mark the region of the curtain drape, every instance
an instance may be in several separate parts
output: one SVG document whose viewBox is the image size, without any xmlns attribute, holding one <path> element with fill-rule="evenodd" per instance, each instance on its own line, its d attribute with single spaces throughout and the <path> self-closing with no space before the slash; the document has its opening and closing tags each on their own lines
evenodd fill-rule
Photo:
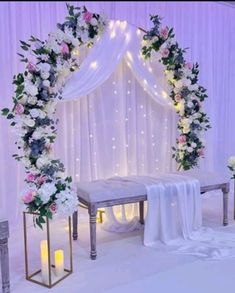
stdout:
<svg viewBox="0 0 235 293">
<path fill-rule="evenodd" d="M 77 101 L 62 102 L 58 107 L 57 115 L 60 119 L 58 138 L 56 143 L 55 150 L 56 155 L 64 161 L 68 174 L 72 175 L 76 180 L 86 180 L 109 177 L 116 174 L 121 175 L 142 174 L 156 170 L 166 171 L 171 169 L 173 163 L 170 157 L 171 147 L 175 134 L 175 117 L 166 109 L 162 112 L 162 107 L 153 102 L 133 76 L 131 69 L 122 61 L 117 68 L 104 84 L 88 95 Z M 189 61 L 198 61 L 200 65 L 200 81 L 208 90 L 209 98 L 206 103 L 206 108 L 211 120 L 213 128 L 207 135 L 207 148 L 206 159 L 202 161 L 202 168 L 213 170 L 226 170 L 226 158 L 234 152 L 235 138 L 233 134 L 233 126 L 235 122 L 233 111 L 235 104 L 233 96 L 235 80 L 235 40 L 232 36 L 235 30 L 235 8 L 218 3 L 206 2 L 112 2 L 79 2 L 85 4 L 89 10 L 100 12 L 104 11 L 109 19 L 119 19 L 133 24 L 137 27 L 149 28 L 149 14 L 158 14 L 164 17 L 163 23 L 174 27 L 178 42 L 184 47 L 190 47 L 187 56 Z M 1 108 L 10 106 L 13 93 L 12 76 L 23 69 L 16 55 L 20 50 L 19 40 L 27 40 L 32 34 L 44 40 L 48 33 L 54 30 L 57 22 L 62 22 L 66 14 L 66 7 L 65 2 L 4 2 L 0 4 L 0 41 L 1 45 L 0 68 L 1 76 L 0 83 L 1 93 L 0 104 Z M 10 156 L 15 152 L 14 137 L 6 120 L 0 117 L 0 207 L 1 215 L 4 211 L 13 223 L 19 220 L 19 203 L 18 196 L 23 184 L 23 168 Z"/>
</svg>

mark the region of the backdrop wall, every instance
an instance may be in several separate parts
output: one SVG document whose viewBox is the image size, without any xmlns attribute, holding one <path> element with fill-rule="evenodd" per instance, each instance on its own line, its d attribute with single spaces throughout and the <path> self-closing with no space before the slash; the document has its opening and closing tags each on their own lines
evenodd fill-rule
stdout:
<svg viewBox="0 0 235 293">
<path fill-rule="evenodd" d="M 121 63 L 117 70 L 103 86 L 90 95 L 78 101 L 63 103 L 59 105 L 57 114 L 61 121 L 59 128 L 59 134 L 54 153 L 62 158 L 69 173 L 79 180 L 86 180 L 111 176 L 117 174 L 121 175 L 133 173 L 140 173 L 171 169 L 170 147 L 175 135 L 174 120 L 171 113 L 164 111 L 157 105 L 149 99 L 147 95 L 135 81 L 126 67 Z M 233 36 L 235 29 L 235 8 L 218 3 L 183 2 L 179 3 L 169 2 L 122 2 L 80 2 L 78 5 L 85 4 L 90 11 L 105 12 L 108 18 L 126 20 L 131 23 L 144 28 L 149 28 L 149 14 L 158 14 L 164 17 L 163 23 L 174 27 L 178 41 L 184 47 L 191 47 L 187 55 L 189 61 L 198 61 L 200 65 L 200 81 L 208 90 L 209 99 L 205 103 L 213 128 L 207 136 L 207 157 L 202 163 L 202 168 L 226 171 L 227 157 L 235 152 L 235 141 L 234 130 L 235 116 L 233 112 L 235 101 L 233 97 L 235 78 L 235 40 Z M 20 51 L 19 40 L 25 40 L 34 34 L 43 40 L 50 31 L 54 30 L 57 22 L 63 21 L 66 11 L 65 2 L 22 2 L 0 3 L 0 42 L 2 46 L 0 61 L 0 70 L 1 74 L 0 85 L 1 90 L 0 107 L 10 106 L 13 88 L 12 84 L 12 76 L 23 68 L 15 54 Z M 14 136 L 10 131 L 8 124 L 4 118 L 0 118 L 0 213 L 7 212 L 7 216 L 14 222 L 19 219 L 19 207 L 18 196 L 22 185 L 24 173 L 21 166 L 10 157 L 15 152 L 14 141 Z"/>
</svg>

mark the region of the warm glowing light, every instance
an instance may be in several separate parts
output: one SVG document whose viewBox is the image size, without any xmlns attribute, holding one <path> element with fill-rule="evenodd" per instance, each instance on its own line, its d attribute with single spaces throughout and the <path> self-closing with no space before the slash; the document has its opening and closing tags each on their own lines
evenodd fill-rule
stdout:
<svg viewBox="0 0 235 293">
<path fill-rule="evenodd" d="M 113 30 L 110 35 L 111 40 L 113 38 L 115 38 L 116 34 L 114 30 Z"/>
<path fill-rule="evenodd" d="M 162 91 L 162 95 L 165 100 L 168 96 L 166 92 L 164 91 Z"/>
<path fill-rule="evenodd" d="M 54 254 L 55 266 L 55 272 L 56 276 L 60 277 L 63 276 L 64 272 L 64 254 L 63 250 L 56 250 Z"/>
<path fill-rule="evenodd" d="M 145 79 L 143 80 L 144 84 L 148 85 L 147 84 L 147 80 Z"/>
<path fill-rule="evenodd" d="M 121 21 L 121 28 L 124 30 L 125 29 L 127 25 L 127 21 L 123 21 L 122 23 Z"/>
<path fill-rule="evenodd" d="M 41 269 L 42 279 L 44 283 L 48 283 L 49 270 L 48 265 L 48 245 L 47 240 L 42 240 L 40 243 L 41 260 Z"/>
<path fill-rule="evenodd" d="M 126 37 L 126 41 L 129 41 L 130 39 L 130 34 L 128 33 L 125 34 Z"/>
<path fill-rule="evenodd" d="M 77 56 L 81 55 L 80 54 L 79 49 L 76 49 L 76 48 L 72 50 L 72 55 Z"/>
<path fill-rule="evenodd" d="M 154 86 L 155 90 L 157 87 L 157 85 L 155 83 Z"/>
<path fill-rule="evenodd" d="M 90 66 L 91 68 L 96 69 L 97 67 L 97 61 L 95 61 L 91 63 Z"/>
<path fill-rule="evenodd" d="M 149 72 L 152 72 L 153 71 L 151 67 L 148 68 Z"/>
<path fill-rule="evenodd" d="M 120 20 L 117 20 L 116 23 L 117 26 L 119 27 L 121 23 Z"/>
<path fill-rule="evenodd" d="M 137 29 L 136 31 L 138 37 L 139 35 L 140 37 L 141 33 L 140 29 Z"/>
<path fill-rule="evenodd" d="M 133 62 L 133 58 L 131 53 L 130 53 L 128 50 L 126 54 L 128 58 L 131 62 Z"/>
<path fill-rule="evenodd" d="M 113 20 L 109 22 L 109 28 L 112 29 L 114 25 L 114 21 Z"/>
</svg>

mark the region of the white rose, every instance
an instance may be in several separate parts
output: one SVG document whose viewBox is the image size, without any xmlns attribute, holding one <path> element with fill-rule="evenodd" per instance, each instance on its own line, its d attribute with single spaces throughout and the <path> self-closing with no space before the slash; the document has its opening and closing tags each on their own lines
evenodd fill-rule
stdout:
<svg viewBox="0 0 235 293">
<path fill-rule="evenodd" d="M 32 105 L 35 105 L 37 103 L 37 99 L 34 95 L 33 97 L 31 96 L 29 97 L 28 98 L 28 103 Z"/>
<path fill-rule="evenodd" d="M 186 78 L 183 78 L 182 81 L 183 85 L 188 87 L 189 86 L 191 85 L 191 80 Z"/>
<path fill-rule="evenodd" d="M 187 150 L 187 151 L 191 153 L 192 151 L 193 153 L 193 148 L 192 147 L 188 147 Z"/>
<path fill-rule="evenodd" d="M 39 111 L 39 116 L 42 120 L 43 119 L 46 117 L 46 113 L 44 111 L 40 110 Z"/>
<path fill-rule="evenodd" d="M 197 146 L 197 144 L 193 142 L 192 141 L 191 146 L 192 148 L 196 148 Z"/>
<path fill-rule="evenodd" d="M 43 80 L 43 86 L 48 87 L 50 86 L 50 81 L 48 80 Z"/>
<path fill-rule="evenodd" d="M 39 110 L 37 109 L 32 109 L 28 112 L 30 112 L 30 114 L 33 118 L 37 118 L 39 115 Z"/>
<path fill-rule="evenodd" d="M 41 169 L 43 167 L 48 164 L 48 159 L 45 157 L 39 157 L 36 162 L 36 164 L 37 168 Z"/>
<path fill-rule="evenodd" d="M 72 43 L 74 47 L 78 47 L 80 45 L 80 41 L 76 38 L 73 38 L 72 41 Z"/>
<path fill-rule="evenodd" d="M 25 86 L 25 90 L 28 94 L 32 96 L 36 96 L 38 93 L 38 89 L 35 85 L 28 83 L 26 83 Z"/>
<path fill-rule="evenodd" d="M 39 65 L 38 63 L 38 68 L 39 68 L 41 72 L 49 72 L 51 68 L 50 64 L 46 63 L 40 63 Z"/>
<path fill-rule="evenodd" d="M 25 124 L 30 127 L 34 127 L 35 125 L 35 121 L 34 120 L 29 118 L 25 118 L 24 121 Z"/>
<path fill-rule="evenodd" d="M 39 128 L 40 129 L 36 129 L 33 133 L 32 138 L 35 139 L 41 139 L 44 135 L 44 134 L 43 130 Z"/>
<path fill-rule="evenodd" d="M 194 105 L 191 101 L 187 103 L 187 106 L 190 108 L 192 108 Z"/>
<path fill-rule="evenodd" d="M 47 79 L 48 79 L 50 75 L 49 72 L 46 72 L 42 71 L 41 74 L 42 79 L 46 80 Z"/>
</svg>

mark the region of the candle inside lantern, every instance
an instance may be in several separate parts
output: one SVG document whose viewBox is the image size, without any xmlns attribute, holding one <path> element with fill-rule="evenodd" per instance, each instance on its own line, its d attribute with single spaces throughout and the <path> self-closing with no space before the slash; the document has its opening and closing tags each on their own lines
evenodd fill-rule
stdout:
<svg viewBox="0 0 235 293">
<path fill-rule="evenodd" d="M 48 268 L 48 245 L 47 240 L 43 240 L 40 242 L 41 256 L 41 268 L 42 280 L 44 283 L 48 283 L 48 277 L 49 273 Z"/>
<path fill-rule="evenodd" d="M 64 272 L 64 255 L 63 250 L 56 250 L 54 254 L 55 260 L 55 273 L 57 277 L 59 277 L 63 276 Z"/>
</svg>

